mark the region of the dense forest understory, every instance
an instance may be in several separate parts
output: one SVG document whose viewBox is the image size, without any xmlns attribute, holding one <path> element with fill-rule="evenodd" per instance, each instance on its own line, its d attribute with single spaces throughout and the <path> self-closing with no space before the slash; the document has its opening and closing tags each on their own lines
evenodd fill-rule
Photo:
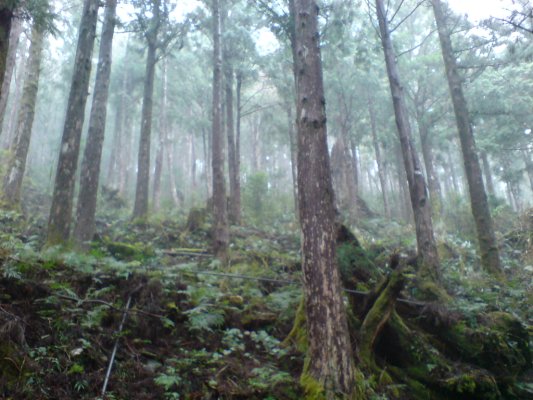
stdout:
<svg viewBox="0 0 533 400">
<path fill-rule="evenodd" d="M 0 0 L 0 400 L 120 399 L 411 400 L 533 400 L 533 7 L 528 0 L 236 0 Z"/>
<path fill-rule="evenodd" d="M 101 396 L 107 378 L 106 399 L 301 399 L 305 390 L 299 381 L 306 347 L 305 317 L 301 309 L 301 274 L 298 233 L 290 223 L 262 231 L 251 227 L 232 227 L 229 264 L 222 264 L 209 253 L 211 217 L 203 209 L 137 224 L 128 221 L 115 206 L 121 203 L 113 196 L 105 207 L 108 212 L 97 219 L 98 237 L 86 255 L 52 247 L 40 252 L 44 239 L 42 215 L 26 219 L 16 212 L 2 212 L 0 332 L 2 337 L 0 370 L 3 399 L 89 399 Z M 337 255 L 349 308 L 349 327 L 361 372 L 357 382 L 368 399 L 531 399 L 533 380 L 531 357 L 532 292 L 530 263 L 533 252 L 531 245 L 531 216 L 525 215 L 500 236 L 507 280 L 505 284 L 474 267 L 476 255 L 470 244 L 450 234 L 438 242 L 443 264 L 443 285 L 450 297 L 446 303 L 417 300 L 417 283 L 413 268 L 413 239 L 408 227 L 375 218 L 362 221 L 357 240 L 346 227 L 338 225 Z"/>
</svg>

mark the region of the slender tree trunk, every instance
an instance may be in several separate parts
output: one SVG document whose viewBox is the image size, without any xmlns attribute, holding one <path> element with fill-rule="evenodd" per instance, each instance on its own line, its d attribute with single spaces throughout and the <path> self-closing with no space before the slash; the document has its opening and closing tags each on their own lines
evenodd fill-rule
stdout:
<svg viewBox="0 0 533 400">
<path fill-rule="evenodd" d="M 383 0 L 376 0 L 377 13 L 380 29 L 381 39 L 385 57 L 396 121 L 409 188 L 410 197 L 415 221 L 419 259 L 418 272 L 422 282 L 428 279 L 435 282 L 440 282 L 441 278 L 439 261 L 432 223 L 430 204 L 426 195 L 427 189 L 421 166 L 412 141 L 411 132 L 404 92 L 400 80 L 396 60 L 384 9 Z"/>
<path fill-rule="evenodd" d="M 238 206 L 239 210 L 239 222 L 242 218 L 241 195 L 241 162 L 240 158 L 241 150 L 241 104 L 242 84 L 243 78 L 241 72 L 236 73 L 236 116 L 235 157 L 235 174 L 237 178 L 235 184 L 235 196 L 239 202 Z"/>
<path fill-rule="evenodd" d="M 29 56 L 26 58 L 26 43 L 24 43 L 20 52 L 20 63 L 16 66 L 18 71 L 16 71 L 15 80 L 15 89 L 13 98 L 11 102 L 12 104 L 9 111 L 9 118 L 4 121 L 4 126 L 2 132 L 4 132 L 2 139 L 2 148 L 5 149 L 13 150 L 16 142 L 17 126 L 19 112 L 19 106 L 21 101 L 23 84 L 24 84 L 24 78 L 26 74 L 26 67 Z"/>
<path fill-rule="evenodd" d="M 32 36 L 28 63 L 27 74 L 25 79 L 21 104 L 18 119 L 16 141 L 6 172 L 3 183 L 3 190 L 2 197 L 8 207 L 15 208 L 20 205 L 20 198 L 22 182 L 26 167 L 27 156 L 30 143 L 35 112 L 38 89 L 44 37 L 43 29 L 35 25 L 32 30 Z"/>
<path fill-rule="evenodd" d="M 533 191 L 533 162 L 531 161 L 531 157 L 528 151 L 523 149 L 522 153 L 523 159 L 526 167 L 526 171 L 528 178 L 530 186 L 531 191 Z M 484 167 L 485 165 L 485 158 L 487 158 L 485 151 L 484 153 L 483 151 L 482 156 L 484 155 L 483 161 Z M 487 159 L 487 163 L 488 165 L 488 161 Z M 487 181 L 488 183 L 488 179 L 487 177 Z M 494 195 L 493 192 L 492 195 Z"/>
<path fill-rule="evenodd" d="M 316 382 L 323 387 L 325 398 L 331 399 L 340 394 L 345 398 L 353 397 L 355 389 L 355 369 L 345 310 L 339 273 L 336 262 L 335 249 L 336 242 L 334 201 L 327 142 L 325 103 L 318 29 L 318 5 L 312 0 L 294 0 L 295 41 L 296 57 L 294 61 L 297 73 L 298 178 L 299 209 L 302 232 L 302 239 L 304 294 L 307 321 L 308 345 L 307 362 L 302 375 L 302 382 Z"/>
<path fill-rule="evenodd" d="M 119 189 L 120 194 L 125 195 L 121 189 L 120 178 L 123 173 L 121 169 L 126 150 L 124 144 L 128 142 L 125 138 L 127 130 L 126 121 L 130 119 L 127 107 L 128 99 L 128 94 L 130 91 L 130 68 L 126 66 L 122 69 L 120 78 L 121 84 L 120 91 L 116 94 L 115 117 L 115 121 L 111 151 L 106 180 L 106 185 Z M 130 48 L 128 36 L 126 45 L 125 58 L 127 57 Z"/>
<path fill-rule="evenodd" d="M 89 123 L 88 136 L 81 167 L 80 184 L 77 206 L 76 219 L 73 235 L 77 246 L 81 249 L 87 249 L 95 233 L 95 217 L 99 185 L 100 169 L 105 130 L 112 57 L 112 47 L 115 25 L 117 0 L 106 0 L 105 7 L 105 13 L 100 43 L 99 56 L 91 111 Z"/>
<path fill-rule="evenodd" d="M 165 147 L 167 139 L 167 123 L 168 91 L 167 60 L 163 61 L 163 95 L 161 107 L 160 109 L 158 142 L 155 163 L 152 198 L 152 206 L 154 211 L 159 211 L 161 204 L 161 185 Z"/>
<path fill-rule="evenodd" d="M 225 178 L 224 173 L 224 144 L 222 120 L 222 62 L 221 39 L 220 16 L 220 5 L 219 0 L 212 0 L 213 22 L 213 41 L 214 45 L 213 58 L 214 65 L 213 72 L 213 101 L 212 110 L 213 114 L 212 123 L 212 160 L 213 182 L 213 214 L 214 218 L 213 247 L 216 257 L 223 261 L 227 259 L 227 251 L 229 243 L 229 234 Z"/>
<path fill-rule="evenodd" d="M 434 169 L 434 159 L 429 136 L 429 128 L 422 116 L 419 116 L 418 121 L 419 134 L 421 142 L 422 151 L 424 163 L 428 180 L 428 186 L 433 214 L 434 218 L 439 218 L 442 213 L 442 196 L 439 179 Z"/>
<path fill-rule="evenodd" d="M 144 88 L 141 127 L 137 168 L 137 177 L 133 218 L 143 218 L 147 217 L 148 211 L 149 184 L 150 170 L 150 147 L 152 124 L 154 83 L 156 59 L 156 46 L 155 41 L 150 40 L 148 46 L 144 84 Z"/>
<path fill-rule="evenodd" d="M 0 7 L 0 86 L 3 90 L 3 82 L 5 74 L 7 56 L 8 58 L 9 46 L 10 34 L 13 17 L 13 6 L 14 2 L 3 1 Z"/>
<path fill-rule="evenodd" d="M 495 192 L 492 173 L 490 164 L 488 158 L 487 154 L 485 151 L 481 151 L 481 156 L 483 167 L 485 177 L 485 181 L 487 188 L 488 194 L 493 197 L 495 197 Z M 532 190 L 533 188 L 533 181 L 531 178 L 531 173 L 530 175 L 530 179 Z"/>
<path fill-rule="evenodd" d="M 446 72 L 460 139 L 466 176 L 468 184 L 472 211 L 476 226 L 482 265 L 489 272 L 497 276 L 502 276 L 502 268 L 500 262 L 499 251 L 496 239 L 491 215 L 484 186 L 473 132 L 471 126 L 467 103 L 463 93 L 462 82 L 457 67 L 457 63 L 454 55 L 449 31 L 446 25 L 446 18 L 441 0 L 431 0 L 435 16 Z"/>
<path fill-rule="evenodd" d="M 230 188 L 229 219 L 230 222 L 236 225 L 240 225 L 241 221 L 240 198 L 237 197 L 237 182 L 240 178 L 237 174 L 237 167 L 234 125 L 233 94 L 233 68 L 228 65 L 225 72 L 225 82 L 226 86 L 225 90 L 226 108 L 226 129 L 228 145 L 228 161 L 229 183 Z"/>
<path fill-rule="evenodd" d="M 16 62 L 16 58 L 20 35 L 22 31 L 22 20 L 19 18 L 15 18 L 12 24 L 9 39 L 9 43 L 4 80 L 0 92 L 0 136 L 1 134 L 9 95 L 9 91 Z"/>
<path fill-rule="evenodd" d="M 377 131 L 375 111 L 373 101 L 370 97 L 368 100 L 368 109 L 370 118 L 371 128 L 373 143 L 378 171 L 378 175 L 380 183 L 385 215 L 388 219 L 391 217 L 389 205 L 386 188 L 385 174 L 384 172 L 383 161 L 381 155 L 381 151 L 377 135 Z"/>
<path fill-rule="evenodd" d="M 291 168 L 293 187 L 294 206 L 295 214 L 298 218 L 299 213 L 298 204 L 298 196 L 297 173 L 297 148 L 294 125 L 293 108 L 289 103 L 287 106 L 288 131 L 289 141 L 290 149 L 289 147 L 290 155 Z"/>
<path fill-rule="evenodd" d="M 70 239 L 70 228 L 72 217 L 73 199 L 81 136 L 84 119 L 86 100 L 87 100 L 93 48 L 95 39 L 99 0 L 85 0 L 80 27 L 72 81 L 68 103 L 55 181 L 52 203 L 48 222 L 47 245 L 64 244 Z"/>
</svg>

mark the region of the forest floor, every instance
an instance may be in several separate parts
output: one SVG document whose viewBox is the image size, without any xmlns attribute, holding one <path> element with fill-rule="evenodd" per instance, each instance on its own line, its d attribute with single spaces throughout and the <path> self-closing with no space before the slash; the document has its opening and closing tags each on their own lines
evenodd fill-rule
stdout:
<svg viewBox="0 0 533 400">
<path fill-rule="evenodd" d="M 199 211 L 194 222 L 180 215 L 157 220 L 144 224 L 134 224 L 113 214 L 102 216 L 98 223 L 99 239 L 86 255 L 58 248 L 42 250 L 45 221 L 39 218 L 28 219 L 17 213 L 1 211 L 0 219 L 0 398 L 5 399 L 221 399 L 299 399 L 304 397 L 299 381 L 304 355 L 283 342 L 291 330 L 301 297 L 299 239 L 298 232 L 291 226 L 264 231 L 248 227 L 233 227 L 229 265 L 222 265 L 209 254 L 209 221 Z M 430 374 L 440 373 L 438 384 L 420 375 L 418 381 L 432 386 L 433 394 L 443 390 L 443 396 L 422 395 L 412 390 L 411 379 L 401 374 L 411 368 L 387 352 L 387 344 L 376 345 L 377 364 L 390 366 L 391 380 L 365 372 L 369 399 L 460 398 L 533 398 L 533 376 L 530 353 L 533 321 L 533 268 L 530 263 L 530 232 L 519 224 L 501 237 L 508 281 L 503 283 L 493 280 L 477 268 L 474 249 L 471 243 L 447 235 L 440 243 L 446 289 L 452 297 L 447 317 L 461 313 L 453 322 L 461 321 L 461 341 L 467 328 L 473 331 L 468 340 L 479 340 L 485 347 L 469 351 L 456 347 L 452 356 L 446 352 L 446 361 L 418 360 Z M 363 224 L 357 234 L 364 249 L 364 262 L 370 262 L 373 269 L 365 279 L 350 279 L 353 264 L 361 264 L 361 254 L 351 252 L 340 246 L 338 255 L 346 286 L 362 295 L 379 284 L 380 277 L 388 275 L 387 262 L 393 252 L 408 251 L 413 242 L 407 227 L 377 219 Z M 494 314 L 512 316 L 516 336 L 496 336 L 505 341 L 503 349 L 492 352 L 490 346 L 502 347 L 487 330 L 482 334 L 494 342 L 488 346 L 474 329 L 484 324 Z M 480 383 L 479 378 L 465 378 L 465 367 L 472 376 L 480 370 L 492 384 L 481 390 L 471 387 Z M 407 283 L 400 296 L 408 301 L 416 297 L 416 285 Z M 425 313 L 420 311 L 412 320 L 412 330 Z"/>
</svg>

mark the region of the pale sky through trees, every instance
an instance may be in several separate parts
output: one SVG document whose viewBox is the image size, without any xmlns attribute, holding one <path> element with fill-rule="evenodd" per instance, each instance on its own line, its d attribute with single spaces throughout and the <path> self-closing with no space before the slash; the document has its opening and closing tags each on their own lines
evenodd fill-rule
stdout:
<svg viewBox="0 0 533 400">
<path fill-rule="evenodd" d="M 509 10 L 513 7 L 511 0 L 448 0 L 448 4 L 457 12 L 464 14 L 467 14 L 472 21 L 479 21 L 493 16 L 502 17 L 509 14 Z"/>
</svg>

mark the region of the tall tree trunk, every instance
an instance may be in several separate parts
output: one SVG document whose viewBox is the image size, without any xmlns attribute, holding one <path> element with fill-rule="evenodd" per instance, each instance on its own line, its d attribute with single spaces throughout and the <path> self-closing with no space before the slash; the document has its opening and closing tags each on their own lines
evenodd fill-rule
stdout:
<svg viewBox="0 0 533 400">
<path fill-rule="evenodd" d="M 531 157 L 528 150 L 523 150 L 522 153 L 523 158 L 525 165 L 526 174 L 527 174 L 530 186 L 530 190 L 533 191 L 533 163 L 531 159 Z M 485 154 L 485 159 L 486 157 L 486 153 L 482 153 L 482 155 Z M 485 166 L 485 162 L 483 162 L 484 164 Z"/>
<path fill-rule="evenodd" d="M 86 100 L 87 100 L 93 48 L 95 39 L 99 0 L 85 0 L 80 26 L 74 68 L 67 109 L 55 181 L 54 190 L 48 223 L 47 240 L 47 245 L 65 244 L 70 238 L 70 228 L 72 217 L 73 200 L 76 174 L 79 155 L 80 142 L 84 119 Z"/>
<path fill-rule="evenodd" d="M 241 205 L 240 196 L 237 198 L 237 186 L 240 178 L 237 174 L 237 167 L 234 125 L 233 94 L 233 68 L 227 64 L 225 74 L 225 82 L 226 86 L 225 90 L 226 108 L 226 128 L 228 147 L 228 167 L 230 192 L 229 201 L 229 219 L 231 223 L 238 225 L 241 223 Z"/>
<path fill-rule="evenodd" d="M 421 166 L 412 141 L 411 132 L 404 92 L 400 80 L 396 60 L 384 7 L 383 0 L 376 0 L 376 4 L 382 44 L 386 63 L 394 109 L 397 128 L 400 141 L 409 190 L 416 228 L 417 243 L 419 258 L 418 273 L 422 281 L 429 280 L 440 283 L 441 277 L 439 261 L 432 223 L 430 204 L 426 195 L 427 189 Z"/>
<path fill-rule="evenodd" d="M 235 189 L 235 196 L 239 201 L 239 222 L 242 218 L 241 199 L 241 172 L 241 162 L 240 158 L 241 150 L 241 114 L 242 110 L 241 101 L 242 89 L 243 77 L 241 72 L 237 72 L 236 77 L 236 113 L 235 146 L 235 173 L 237 177 Z"/>
<path fill-rule="evenodd" d="M 32 36 L 28 62 L 27 74 L 25 79 L 17 126 L 17 140 L 14 146 L 13 152 L 10 158 L 3 183 L 3 192 L 2 197 L 9 207 L 17 208 L 20 204 L 20 198 L 22 182 L 26 167 L 27 156 L 30 143 L 35 112 L 38 89 L 44 37 L 43 29 L 38 26 L 34 26 L 32 30 Z"/>
<path fill-rule="evenodd" d="M 150 147 L 152 123 L 153 105 L 153 98 L 156 58 L 156 45 L 155 41 L 149 41 L 146 62 L 146 69 L 144 81 L 144 88 L 141 127 L 138 156 L 137 171 L 137 176 L 134 209 L 133 212 L 133 218 L 143 218 L 147 217 L 148 211 L 149 184 L 150 170 Z"/>
<path fill-rule="evenodd" d="M 380 146 L 377 135 L 377 128 L 375 111 L 373 101 L 369 96 L 368 103 L 368 108 L 371 126 L 372 137 L 378 171 L 378 175 L 380 183 L 381 190 L 385 216 L 389 219 L 391 217 L 386 187 L 385 174 L 381 152 Z"/>
<path fill-rule="evenodd" d="M 196 178 L 197 174 L 196 155 L 196 147 L 194 134 L 191 132 L 189 136 L 190 150 L 190 179 L 192 195 L 194 196 L 196 193 L 197 185 Z"/>
<path fill-rule="evenodd" d="M 298 202 L 298 196 L 297 173 L 297 148 L 294 125 L 293 108 L 289 103 L 287 109 L 288 129 L 290 158 L 291 166 L 291 170 L 293 186 L 293 193 L 294 201 L 295 215 L 298 216 L 299 215 Z"/>
<path fill-rule="evenodd" d="M 433 215 L 436 218 L 440 218 L 442 211 L 442 195 L 439 180 L 434 168 L 434 159 L 431 147 L 429 133 L 429 128 L 426 122 L 424 121 L 422 116 L 418 116 L 418 126 L 424 163 L 428 180 L 428 186 Z"/>
<path fill-rule="evenodd" d="M 95 232 L 95 217 L 99 185 L 100 169 L 105 130 L 112 57 L 112 47 L 115 25 L 117 0 L 106 0 L 105 7 L 105 12 L 100 43 L 99 56 L 91 111 L 89 123 L 88 135 L 81 167 L 80 184 L 77 206 L 76 219 L 73 235 L 77 246 L 81 249 L 87 249 L 90 241 L 93 237 Z"/>
<path fill-rule="evenodd" d="M 488 193 L 490 196 L 495 197 L 495 192 L 492 173 L 491 168 L 486 151 L 482 151 L 481 156 L 486 185 Z M 532 190 L 533 188 L 533 180 L 530 173 L 530 179 Z"/>
<path fill-rule="evenodd" d="M 126 132 L 128 132 L 127 121 L 131 121 L 130 112 L 128 112 L 128 104 L 130 89 L 130 69 L 127 65 L 122 69 L 120 79 L 121 85 L 120 89 L 116 95 L 115 114 L 115 119 L 113 136 L 106 180 L 106 185 L 119 189 L 119 194 L 124 195 L 121 189 L 121 175 L 123 174 L 121 169 L 126 150 L 125 145 L 129 141 L 125 139 Z M 129 52 L 130 47 L 129 36 L 126 43 L 125 60 Z"/>
<path fill-rule="evenodd" d="M 167 64 L 166 59 L 163 63 L 163 76 L 162 91 L 163 95 L 159 118 L 159 127 L 158 142 L 155 163 L 152 198 L 152 207 L 155 212 L 159 211 L 161 204 L 161 185 L 164 157 L 165 146 L 167 141 L 167 127 L 168 87 Z M 167 151 L 171 151 L 168 148 Z"/>
<path fill-rule="evenodd" d="M 455 114 L 463 155 L 464 166 L 469 189 L 472 212 L 474 217 L 481 256 L 481 263 L 487 271 L 497 276 L 502 276 L 502 269 L 491 215 L 484 186 L 475 142 L 466 101 L 463 92 L 462 81 L 459 75 L 457 64 L 453 51 L 451 40 L 442 3 L 438 0 L 431 0 L 434 12 L 451 96 Z"/>
<path fill-rule="evenodd" d="M 294 9 L 295 41 L 296 57 L 294 61 L 297 73 L 298 178 L 300 219 L 302 231 L 302 240 L 304 293 L 308 338 L 308 361 L 302 375 L 302 381 L 316 382 L 323 387 L 325 398 L 329 399 L 341 393 L 345 399 L 353 396 L 355 388 L 355 368 L 340 280 L 335 253 L 336 242 L 334 200 L 327 143 L 325 103 L 318 29 L 318 6 L 314 0 L 294 0 Z"/>
<path fill-rule="evenodd" d="M 212 111 L 213 115 L 212 122 L 212 163 L 213 185 L 213 214 L 214 218 L 213 245 L 213 249 L 216 257 L 223 261 L 227 259 L 227 251 L 229 243 L 229 235 L 226 190 L 224 171 L 224 144 L 222 120 L 222 62 L 221 39 L 220 16 L 220 5 L 219 0 L 212 0 L 213 24 L 213 40 L 214 46 L 213 55 L 213 98 Z"/>
<path fill-rule="evenodd" d="M 25 79 L 27 62 L 29 57 L 26 56 L 26 44 L 25 41 L 21 47 L 20 55 L 20 62 L 16 65 L 15 86 L 14 95 L 11 102 L 12 104 L 9 111 L 9 117 L 6 121 L 4 118 L 4 126 L 2 131 L 4 134 L 2 137 L 2 148 L 12 150 L 14 147 L 16 142 L 17 126 L 19 112 L 19 106 L 21 101 L 24 78 Z"/>
<path fill-rule="evenodd" d="M 9 45 L 6 62 L 5 75 L 0 91 L 0 134 L 1 136 L 3 123 L 5 116 L 6 108 L 9 96 L 9 91 L 16 62 L 16 58 L 20 35 L 22 31 L 22 20 L 19 18 L 15 18 L 12 24 L 9 39 Z"/>
<path fill-rule="evenodd" d="M 0 87 L 3 88 L 3 82 L 5 75 L 6 65 L 6 61 L 8 56 L 10 35 L 11 28 L 13 17 L 13 6 L 14 2 L 3 1 L 0 7 Z"/>
</svg>

